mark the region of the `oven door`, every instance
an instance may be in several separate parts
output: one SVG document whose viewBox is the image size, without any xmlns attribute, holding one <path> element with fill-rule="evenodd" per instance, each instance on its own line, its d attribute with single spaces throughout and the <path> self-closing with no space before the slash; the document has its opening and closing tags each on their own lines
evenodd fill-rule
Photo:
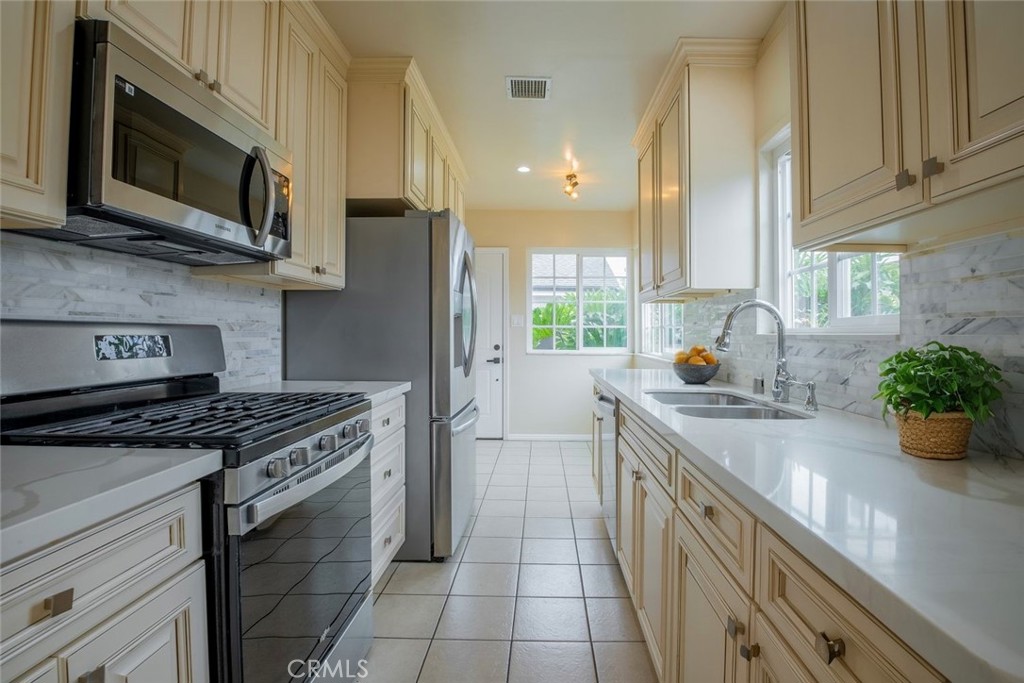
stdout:
<svg viewBox="0 0 1024 683">
<path fill-rule="evenodd" d="M 369 596 L 371 585 L 370 468 L 369 453 L 374 441 L 369 435 L 278 484 L 274 489 L 238 506 L 227 507 L 231 547 L 237 558 L 237 602 L 238 628 L 242 676 L 232 675 L 232 683 L 277 683 L 314 679 L 307 673 L 309 661 L 326 662 L 356 672 L 373 639 Z"/>
</svg>

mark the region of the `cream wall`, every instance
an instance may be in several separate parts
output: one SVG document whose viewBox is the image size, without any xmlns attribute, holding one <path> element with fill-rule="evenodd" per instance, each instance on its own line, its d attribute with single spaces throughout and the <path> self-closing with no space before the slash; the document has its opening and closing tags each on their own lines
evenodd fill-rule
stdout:
<svg viewBox="0 0 1024 683">
<path fill-rule="evenodd" d="M 630 355 L 585 355 L 528 353 L 527 326 L 510 328 L 509 348 L 506 354 L 510 420 L 507 430 L 511 437 L 589 436 L 591 428 L 591 387 L 590 368 L 621 368 L 630 366 Z M 628 252 L 633 248 L 634 212 L 557 211 L 467 210 L 466 223 L 478 247 L 506 247 L 509 251 L 509 316 L 528 316 L 528 249 L 548 247 L 569 248 L 621 248 Z"/>
<path fill-rule="evenodd" d="M 789 124 L 791 115 L 790 64 L 790 8 L 788 4 L 779 15 L 766 35 L 759 50 L 758 62 L 755 68 L 755 138 L 759 147 L 784 126 Z"/>
</svg>

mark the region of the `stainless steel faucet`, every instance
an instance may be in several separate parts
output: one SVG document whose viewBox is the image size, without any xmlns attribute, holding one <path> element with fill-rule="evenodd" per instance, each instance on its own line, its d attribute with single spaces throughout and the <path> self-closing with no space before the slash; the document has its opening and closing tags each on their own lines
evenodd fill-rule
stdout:
<svg viewBox="0 0 1024 683">
<path fill-rule="evenodd" d="M 776 326 L 777 344 L 776 369 L 771 391 L 774 402 L 790 403 L 790 387 L 795 385 L 804 387 L 808 393 L 805 402 L 805 410 L 817 412 L 816 387 L 813 381 L 799 382 L 789 372 L 785 353 L 786 347 L 785 325 L 781 313 L 774 305 L 761 300 L 749 299 L 734 306 L 727 315 L 721 332 L 715 342 L 715 348 L 720 351 L 728 351 L 731 345 L 732 329 L 735 317 L 740 311 L 750 308 L 760 308 L 768 312 L 774 320 Z"/>
</svg>

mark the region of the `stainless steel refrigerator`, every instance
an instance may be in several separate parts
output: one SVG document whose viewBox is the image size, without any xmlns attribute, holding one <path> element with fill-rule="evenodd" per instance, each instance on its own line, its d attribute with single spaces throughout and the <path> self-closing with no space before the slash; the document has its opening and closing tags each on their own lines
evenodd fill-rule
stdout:
<svg viewBox="0 0 1024 683">
<path fill-rule="evenodd" d="M 467 527 L 475 495 L 476 381 L 473 361 L 477 321 L 477 297 L 473 263 L 474 244 L 465 226 L 449 213 L 409 212 L 403 217 L 349 219 L 346 224 L 346 287 L 340 292 L 286 292 L 284 309 L 284 377 L 295 380 L 411 380 L 413 389 L 407 394 L 406 449 L 406 542 L 396 557 L 401 560 L 428 560 L 452 555 Z"/>
</svg>

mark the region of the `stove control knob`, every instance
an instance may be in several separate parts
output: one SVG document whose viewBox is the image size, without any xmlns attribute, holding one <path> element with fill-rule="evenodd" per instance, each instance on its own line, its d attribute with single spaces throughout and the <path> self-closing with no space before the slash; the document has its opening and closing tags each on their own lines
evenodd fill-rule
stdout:
<svg viewBox="0 0 1024 683">
<path fill-rule="evenodd" d="M 319 445 L 320 449 L 326 451 L 333 451 L 338 449 L 340 445 L 340 441 L 338 435 L 331 434 L 329 435 L 320 436 Z"/>
<path fill-rule="evenodd" d="M 267 476 L 273 479 L 279 479 L 287 476 L 289 470 L 287 462 L 285 458 L 272 458 L 267 465 Z"/>
<path fill-rule="evenodd" d="M 370 432 L 370 420 L 363 418 L 357 420 L 356 424 L 357 429 L 359 436 Z"/>
<path fill-rule="evenodd" d="M 348 424 L 343 427 L 342 435 L 346 440 L 350 440 L 356 438 L 358 432 L 356 424 Z"/>
<path fill-rule="evenodd" d="M 311 463 L 310 451 L 308 447 L 298 447 L 290 451 L 289 458 L 290 464 L 296 467 L 307 466 Z"/>
</svg>

